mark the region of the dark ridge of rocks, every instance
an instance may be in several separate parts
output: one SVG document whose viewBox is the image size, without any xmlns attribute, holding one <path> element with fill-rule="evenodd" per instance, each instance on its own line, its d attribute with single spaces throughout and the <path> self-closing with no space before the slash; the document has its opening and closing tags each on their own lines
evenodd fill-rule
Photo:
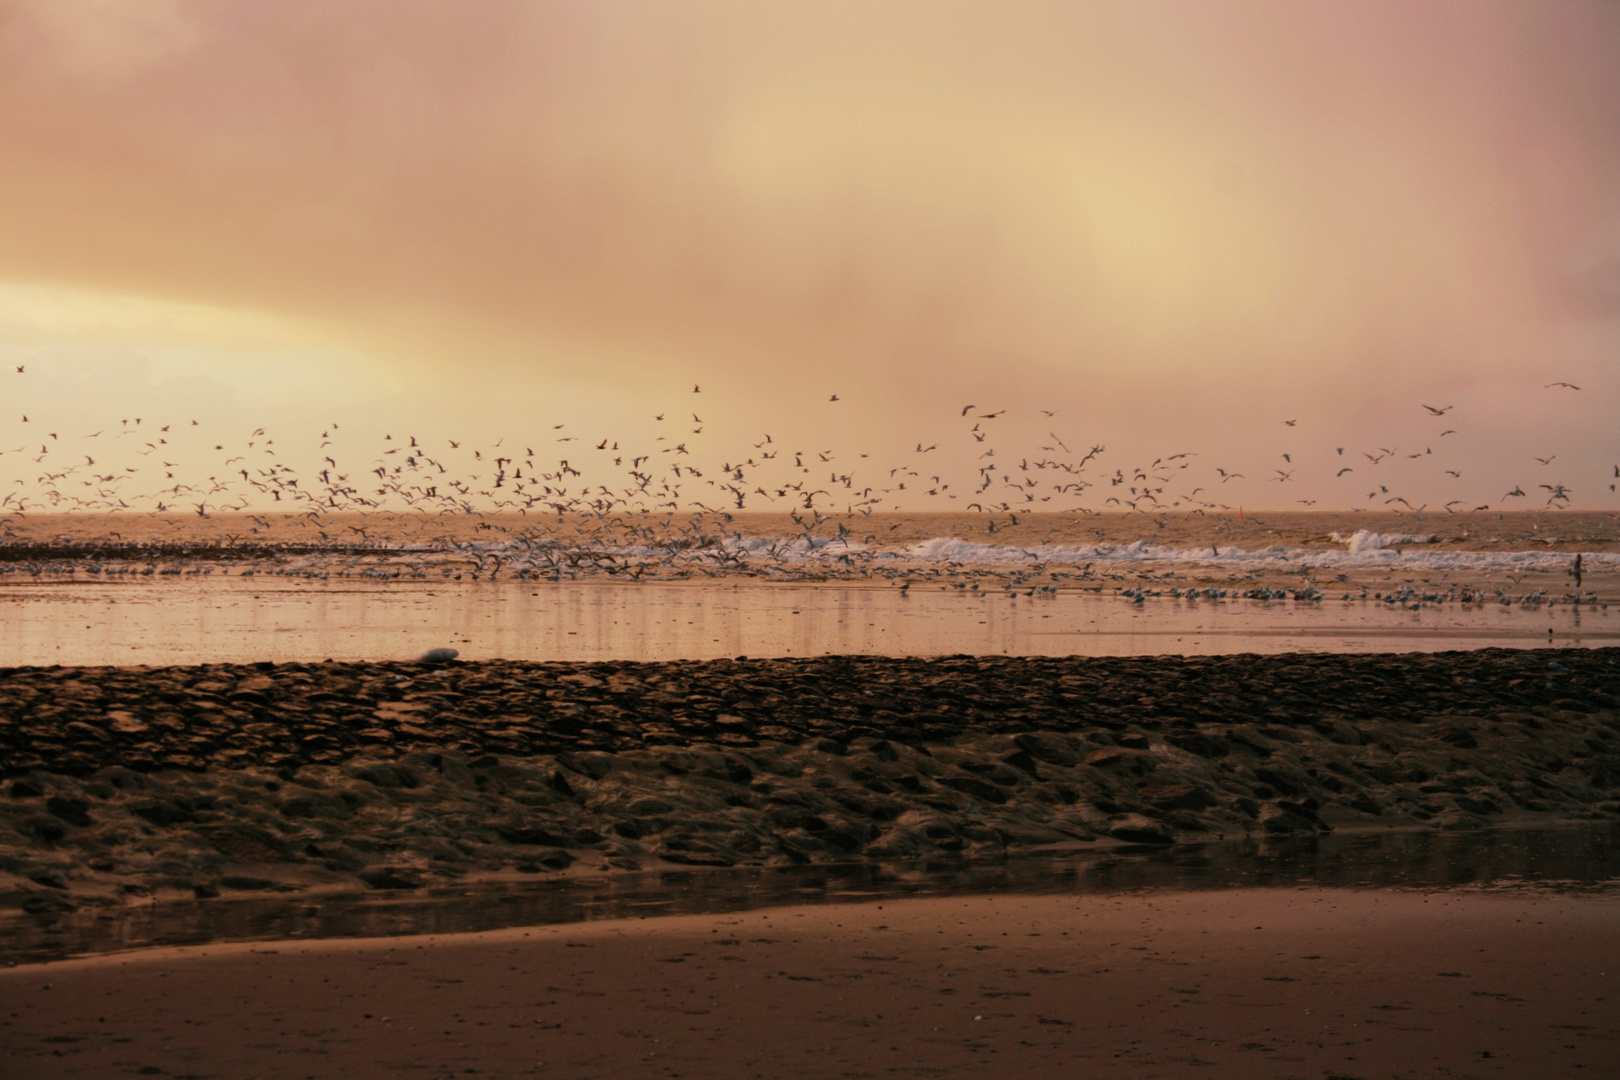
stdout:
<svg viewBox="0 0 1620 1080">
<path fill-rule="evenodd" d="M 80 776 L 112 763 L 138 770 L 334 763 L 358 754 L 436 746 L 476 756 L 607 752 L 704 740 L 733 746 L 874 737 L 902 743 L 948 742 L 967 733 L 1075 732 L 1153 732 L 1187 752 L 1218 760 L 1232 752 L 1260 757 L 1307 729 L 1346 746 L 1371 741 L 1368 729 L 1396 720 L 1462 751 L 1489 724 L 1507 722 L 1528 729 L 1565 715 L 1587 717 L 1620 709 L 1620 648 L 1580 650 L 1488 650 L 1434 654 L 1085 658 L 964 657 L 905 659 L 867 657 L 643 663 L 355 663 L 214 665 L 166 668 L 0 668 L 0 773 L 10 777 L 40 769 Z"/>
<path fill-rule="evenodd" d="M 861 858 L 888 861 L 1081 843 L 1165 844 L 1239 835 L 1311 835 L 1334 827 L 1478 828 L 1497 823 L 1620 817 L 1620 712 L 1614 694 L 1620 649 L 1420 655 L 1093 659 L 794 660 L 648 664 L 327 664 L 148 669 L 14 669 L 0 673 L 0 744 L 11 779 L 0 802 L 0 895 L 50 907 L 56 881 L 84 894 L 128 896 L 339 886 L 402 890 L 474 873 L 549 873 L 580 865 L 628 869 L 654 861 L 702 867 Z"/>
<path fill-rule="evenodd" d="M 343 544 L 298 542 L 176 541 L 103 541 L 0 542 L 0 563 L 164 562 L 178 560 L 221 562 L 273 559 L 315 555 L 328 556 L 396 555 L 400 548 L 374 544 Z"/>
</svg>

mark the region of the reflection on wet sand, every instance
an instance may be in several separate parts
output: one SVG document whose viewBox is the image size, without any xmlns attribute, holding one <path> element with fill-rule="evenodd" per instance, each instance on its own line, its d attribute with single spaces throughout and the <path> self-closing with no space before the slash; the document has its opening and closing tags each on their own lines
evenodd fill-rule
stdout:
<svg viewBox="0 0 1620 1080">
<path fill-rule="evenodd" d="M 1459 833 L 1420 831 L 1356 832 L 1317 837 L 1096 851 L 1074 850 L 981 861 L 934 858 L 925 862 L 824 864 L 806 867 L 675 870 L 439 889 L 397 898 L 366 894 L 303 899 L 217 900 L 11 917 L 2 924 L 5 962 L 37 962 L 138 948 L 229 941 L 338 938 L 450 933 L 597 920 L 738 911 L 775 906 L 969 894 L 1085 894 L 1299 887 L 1440 890 L 1525 890 L 1610 896 L 1620 890 L 1620 829 L 1607 825 Z"/>
<path fill-rule="evenodd" d="M 153 581 L 7 583 L 0 586 L 0 653 L 6 665 L 158 665 L 229 662 L 403 659 L 437 646 L 454 645 L 465 660 L 665 660 L 750 656 L 1007 654 L 1014 655 L 1138 655 L 1313 651 L 1370 652 L 1610 644 L 1620 639 L 1620 613 L 1605 606 L 1561 604 L 1548 607 L 1458 602 L 1399 605 L 1373 600 L 1311 602 L 1154 597 L 1145 601 L 1083 592 L 1014 592 L 998 588 L 878 588 L 841 584 L 802 585 L 726 582 L 656 584 L 475 582 L 317 582 L 218 577 Z"/>
</svg>

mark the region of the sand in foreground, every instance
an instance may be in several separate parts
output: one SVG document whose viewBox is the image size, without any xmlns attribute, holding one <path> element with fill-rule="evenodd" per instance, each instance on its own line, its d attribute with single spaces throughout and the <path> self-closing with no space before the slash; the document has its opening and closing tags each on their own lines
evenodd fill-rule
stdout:
<svg viewBox="0 0 1620 1080">
<path fill-rule="evenodd" d="M 1620 1075 L 1620 907 L 1610 900 L 1544 896 L 1283 890 L 1120 897 L 965 897 L 560 926 L 451 937 L 202 947 L 25 967 L 0 972 L 0 1052 L 11 1078 L 156 1074 L 207 1077 L 413 1076 L 974 1077 L 1543 1077 Z"/>
</svg>

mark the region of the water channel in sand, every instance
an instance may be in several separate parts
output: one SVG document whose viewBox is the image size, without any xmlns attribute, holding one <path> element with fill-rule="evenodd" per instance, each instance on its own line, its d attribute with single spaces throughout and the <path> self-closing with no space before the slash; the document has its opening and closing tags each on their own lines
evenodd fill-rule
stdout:
<svg viewBox="0 0 1620 1080">
<path fill-rule="evenodd" d="M 519 882 L 503 881 L 393 894 L 375 893 L 93 908 L 46 915 L 12 915 L 0 922 L 0 962 L 24 963 L 155 946 L 250 940 L 297 940 L 451 933 L 607 919 L 739 911 L 773 906 L 974 894 L 1111 894 L 1244 888 L 1365 888 L 1424 890 L 1523 890 L 1601 896 L 1620 894 L 1620 830 L 1607 825 L 1452 833 L 1425 831 L 1356 832 L 1309 838 L 1039 853 L 980 863 L 944 858 L 909 864 L 839 863 L 789 868 L 676 869 Z"/>
<path fill-rule="evenodd" d="M 1370 600 L 1275 601 L 1150 598 L 1139 605 L 1119 596 L 1081 592 L 1010 596 L 1000 589 L 914 588 L 720 581 L 703 583 L 337 582 L 215 577 L 211 578 L 11 581 L 0 586 L 0 665 L 164 665 L 227 662 L 409 659 L 432 647 L 455 646 L 465 659 L 564 660 L 655 660 L 859 654 L 928 656 L 958 654 L 1091 655 L 1426 651 L 1491 647 L 1596 646 L 1620 642 L 1620 611 L 1597 605 L 1426 604 L 1417 609 Z"/>
</svg>

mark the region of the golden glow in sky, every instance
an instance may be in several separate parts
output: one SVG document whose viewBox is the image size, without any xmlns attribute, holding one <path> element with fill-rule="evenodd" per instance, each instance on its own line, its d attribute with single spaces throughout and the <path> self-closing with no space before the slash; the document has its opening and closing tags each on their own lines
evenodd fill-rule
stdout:
<svg viewBox="0 0 1620 1080">
<path fill-rule="evenodd" d="M 1248 503 L 1361 505 L 1366 488 L 1334 476 L 1338 447 L 1434 449 L 1402 477 L 1416 498 L 1496 500 L 1503 487 L 1547 479 L 1533 459 L 1554 453 L 1579 506 L 1620 506 L 1607 486 L 1620 446 L 1620 10 L 1610 3 L 505 3 L 9 0 L 0 10 L 0 357 L 36 381 L 0 380 L 0 451 L 24 437 L 14 412 L 89 431 L 134 406 L 228 426 L 520 433 L 562 422 L 596 436 L 632 431 L 702 382 L 714 455 L 765 432 L 889 460 L 923 439 L 966 468 L 975 451 L 955 422 L 963 404 L 1001 409 L 1033 434 L 1110 446 L 1109 467 L 1185 450 L 1249 476 Z M 1301 466 L 1293 487 L 1260 482 L 1285 451 Z M 1451 406 L 1444 445 L 1420 404 Z"/>
</svg>

